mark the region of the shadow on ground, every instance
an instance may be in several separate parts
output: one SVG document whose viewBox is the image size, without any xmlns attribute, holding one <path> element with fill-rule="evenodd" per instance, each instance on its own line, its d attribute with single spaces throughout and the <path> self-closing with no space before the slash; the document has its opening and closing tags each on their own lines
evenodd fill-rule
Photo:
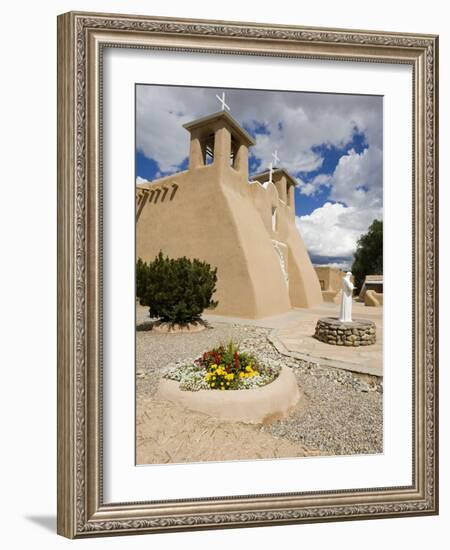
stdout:
<svg viewBox="0 0 450 550">
<path fill-rule="evenodd" d="M 44 529 L 53 533 L 56 533 L 57 525 L 57 521 L 56 516 L 52 515 L 30 515 L 25 517 L 25 519 L 40 526 Z"/>
</svg>

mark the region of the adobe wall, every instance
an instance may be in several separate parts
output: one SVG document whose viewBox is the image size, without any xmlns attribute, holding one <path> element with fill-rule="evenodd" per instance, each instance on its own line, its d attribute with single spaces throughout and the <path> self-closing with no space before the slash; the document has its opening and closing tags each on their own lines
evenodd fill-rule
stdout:
<svg viewBox="0 0 450 550">
<path fill-rule="evenodd" d="M 234 167 L 230 166 L 231 135 L 225 126 L 226 120 L 217 120 L 205 129 L 193 129 L 191 133 L 189 169 L 140 188 L 137 204 L 136 255 L 146 261 L 152 261 L 161 249 L 169 257 L 185 256 L 206 261 L 218 269 L 217 291 L 214 297 L 219 303 L 214 313 L 250 318 L 259 318 L 287 312 L 293 307 L 311 307 L 321 302 L 322 298 L 319 282 L 303 242 L 295 225 L 294 194 L 292 186 L 288 188 L 285 173 L 279 170 L 273 183 L 267 183 L 263 186 L 257 182 L 248 183 L 248 148 L 241 144 L 237 151 Z M 214 133 L 214 163 L 204 166 L 205 131 Z M 276 209 L 276 224 L 273 228 L 272 208 Z"/>
<path fill-rule="evenodd" d="M 285 282 L 270 240 L 260 237 L 266 233 L 263 221 L 252 205 L 232 185 L 224 186 L 214 164 L 177 174 L 150 186 L 155 193 L 164 188 L 169 189 L 164 196 L 160 193 L 157 202 L 148 202 L 141 210 L 137 225 L 136 255 L 146 261 L 152 260 L 162 248 L 163 253 L 171 257 L 185 256 L 206 261 L 218 269 L 218 280 L 217 291 L 214 297 L 219 303 L 214 313 L 253 318 L 263 317 L 285 312 L 291 308 Z M 173 195 L 171 189 L 177 189 Z"/>
<path fill-rule="evenodd" d="M 311 262 L 305 246 L 294 224 L 290 224 L 287 242 L 289 249 L 290 296 L 293 307 L 299 307 L 310 308 L 322 302 L 322 296 L 318 279 Z"/>
<path fill-rule="evenodd" d="M 286 263 L 288 267 L 289 281 L 289 292 L 291 307 L 302 307 L 307 308 L 312 307 L 322 302 L 322 296 L 319 283 L 308 253 L 295 224 L 295 211 L 293 187 L 289 186 L 289 192 L 282 193 L 287 203 L 279 201 L 279 190 L 288 187 L 285 177 L 273 183 L 267 182 L 264 189 L 257 181 L 246 186 L 252 204 L 258 210 L 271 239 L 285 243 L 287 247 L 287 254 Z M 276 231 L 272 229 L 272 207 L 277 208 L 277 216 Z"/>
<path fill-rule="evenodd" d="M 365 292 L 364 298 L 364 302 L 366 306 L 373 307 L 378 307 L 383 305 L 383 293 L 379 293 L 373 290 L 370 289 Z"/>
<path fill-rule="evenodd" d="M 324 288 L 321 290 L 328 291 L 332 290 L 337 291 L 341 290 L 342 286 L 342 278 L 344 277 L 345 273 L 339 269 L 327 266 L 317 266 L 313 269 L 315 269 L 318 279 L 324 281 Z"/>
</svg>

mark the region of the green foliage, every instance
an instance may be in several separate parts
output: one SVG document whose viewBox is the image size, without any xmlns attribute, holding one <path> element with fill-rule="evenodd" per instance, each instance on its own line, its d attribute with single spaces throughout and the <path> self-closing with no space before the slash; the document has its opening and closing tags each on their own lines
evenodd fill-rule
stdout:
<svg viewBox="0 0 450 550">
<path fill-rule="evenodd" d="M 216 289 L 217 275 L 217 268 L 212 269 L 210 265 L 197 259 L 191 260 L 185 257 L 173 259 L 166 257 L 160 252 L 156 258 L 148 264 L 139 259 L 136 268 L 136 292 L 141 304 L 150 307 L 150 316 L 166 322 L 183 324 L 199 320 L 204 309 L 217 307 L 217 302 L 213 301 L 212 297 Z"/>
<path fill-rule="evenodd" d="M 145 305 L 142 300 L 143 295 L 144 296 L 146 287 L 149 270 L 148 265 L 139 258 L 136 265 L 136 295 L 139 299 L 141 305 Z"/>
<path fill-rule="evenodd" d="M 222 345 L 206 352 L 194 362 L 195 367 L 204 368 L 204 379 L 210 389 L 221 390 L 235 390 L 255 386 L 264 385 L 272 381 L 279 373 L 279 369 L 275 369 L 270 366 L 266 366 L 260 363 L 255 355 L 247 352 L 240 352 L 239 345 L 230 340 L 226 345 Z"/>
<path fill-rule="evenodd" d="M 162 377 L 179 382 L 179 389 L 187 391 L 212 390 L 243 390 L 261 387 L 274 381 L 279 375 L 281 371 L 281 366 L 268 360 L 263 365 L 254 354 L 240 351 L 239 345 L 230 340 L 227 344 L 223 344 L 204 353 L 192 363 L 187 365 L 176 365 L 164 373 Z"/>
<path fill-rule="evenodd" d="M 383 222 L 379 220 L 374 220 L 369 228 L 368 232 L 360 237 L 357 244 L 357 249 L 354 255 L 354 261 L 351 269 L 355 279 L 356 288 L 360 289 L 364 281 L 366 275 L 379 274 L 383 274 Z"/>
</svg>

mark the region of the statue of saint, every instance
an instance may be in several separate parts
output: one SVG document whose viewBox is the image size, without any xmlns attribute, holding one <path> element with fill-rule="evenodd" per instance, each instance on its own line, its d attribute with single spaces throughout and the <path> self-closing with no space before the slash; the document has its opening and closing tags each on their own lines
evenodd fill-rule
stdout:
<svg viewBox="0 0 450 550">
<path fill-rule="evenodd" d="M 342 322 L 352 322 L 352 301 L 354 286 L 351 280 L 352 272 L 347 272 L 342 281 L 342 292 L 340 314 L 339 320 Z"/>
</svg>

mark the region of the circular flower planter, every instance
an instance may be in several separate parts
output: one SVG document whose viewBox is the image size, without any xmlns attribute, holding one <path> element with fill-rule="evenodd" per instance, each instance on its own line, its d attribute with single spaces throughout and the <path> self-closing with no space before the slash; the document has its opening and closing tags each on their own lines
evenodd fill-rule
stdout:
<svg viewBox="0 0 450 550">
<path fill-rule="evenodd" d="M 223 420 L 253 424 L 268 423 L 286 417 L 300 399 L 300 393 L 294 373 L 288 367 L 282 367 L 280 374 L 274 381 L 264 386 L 251 389 L 221 391 L 217 390 L 206 390 L 192 391 L 180 390 L 178 381 L 161 378 L 157 394 L 157 398 L 177 403 L 191 410 L 203 413 Z"/>
</svg>

